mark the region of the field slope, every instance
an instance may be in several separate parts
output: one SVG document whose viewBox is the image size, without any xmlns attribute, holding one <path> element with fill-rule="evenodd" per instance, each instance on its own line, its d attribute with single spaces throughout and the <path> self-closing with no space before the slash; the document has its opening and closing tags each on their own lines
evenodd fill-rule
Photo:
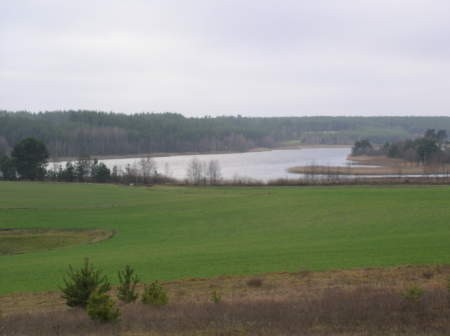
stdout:
<svg viewBox="0 0 450 336">
<path fill-rule="evenodd" d="M 276 271 L 315 270 L 413 264 L 450 263 L 450 187 L 282 187 L 246 188 L 228 187 L 206 188 L 180 187 L 129 187 L 110 185 L 75 184 L 16 183 L 0 182 L 0 229 L 101 229 L 116 232 L 112 238 L 93 244 L 83 244 L 45 251 L 0 256 L 0 295 L 12 292 L 52 290 L 57 288 L 68 265 L 80 265 L 84 257 L 88 257 L 115 280 L 117 269 L 129 264 L 136 268 L 143 281 L 214 276 L 224 274 L 251 274 Z"/>
</svg>

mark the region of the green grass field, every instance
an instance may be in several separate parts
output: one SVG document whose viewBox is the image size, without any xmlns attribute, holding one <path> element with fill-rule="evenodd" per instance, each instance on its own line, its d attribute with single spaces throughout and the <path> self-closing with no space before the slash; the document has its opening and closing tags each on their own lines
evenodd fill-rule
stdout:
<svg viewBox="0 0 450 336">
<path fill-rule="evenodd" d="M 143 281 L 215 276 L 227 274 L 253 274 L 276 271 L 317 270 L 412 264 L 450 263 L 450 187 L 225 187 L 205 188 L 183 187 L 131 187 L 108 185 L 76 184 L 14 183 L 0 182 L 0 228 L 89 229 L 115 230 L 114 238 L 93 244 L 84 244 L 14 255 L 0 255 L 0 294 L 23 291 L 56 290 L 68 265 L 81 265 L 84 257 L 88 257 L 116 281 L 116 271 L 128 263 L 135 268 Z"/>
</svg>

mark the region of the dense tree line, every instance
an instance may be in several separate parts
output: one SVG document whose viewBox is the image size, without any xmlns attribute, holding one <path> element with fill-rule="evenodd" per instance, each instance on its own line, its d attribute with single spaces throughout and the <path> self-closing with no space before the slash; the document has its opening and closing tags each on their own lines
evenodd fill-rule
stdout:
<svg viewBox="0 0 450 336">
<path fill-rule="evenodd" d="M 447 147 L 446 138 L 447 140 L 447 131 L 442 129 L 437 131 L 434 129 L 428 129 L 422 137 L 394 142 L 387 142 L 383 145 L 378 147 L 372 145 L 368 139 L 356 141 L 352 149 L 352 155 L 370 155 L 374 156 L 379 155 L 384 155 L 391 158 L 397 158 L 412 162 L 423 164 L 435 164 L 450 163 L 450 151 Z"/>
<path fill-rule="evenodd" d="M 49 153 L 52 157 L 77 157 L 82 156 L 134 154 L 142 153 L 181 152 L 243 151 L 255 147 L 272 147 L 284 142 L 293 140 L 308 144 L 348 144 L 365 137 L 375 143 L 382 143 L 386 141 L 396 141 L 409 137 L 417 137 L 429 128 L 442 128 L 450 132 L 450 118 L 446 117 L 280 117 L 268 118 L 232 117 L 219 117 L 187 118 L 177 113 L 144 113 L 131 115 L 90 111 L 61 111 L 37 113 L 0 111 L 0 154 L 9 153 L 14 145 L 24 138 L 31 137 L 39 139 L 47 146 Z"/>
</svg>

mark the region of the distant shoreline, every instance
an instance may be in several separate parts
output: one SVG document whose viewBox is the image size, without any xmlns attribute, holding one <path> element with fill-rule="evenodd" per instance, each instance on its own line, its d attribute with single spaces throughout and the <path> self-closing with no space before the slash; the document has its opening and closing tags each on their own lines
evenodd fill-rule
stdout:
<svg viewBox="0 0 450 336">
<path fill-rule="evenodd" d="M 395 175 L 411 175 L 450 174 L 450 164 L 432 165 L 421 165 L 403 160 L 390 158 L 385 156 L 353 156 L 349 155 L 347 159 L 356 163 L 356 166 L 330 166 L 316 165 L 292 167 L 288 169 L 289 173 L 319 175 L 344 175 L 365 176 L 370 175 L 374 176 Z"/>
<path fill-rule="evenodd" d="M 227 154 L 236 154 L 258 152 L 265 152 L 277 150 L 307 149 L 322 148 L 350 148 L 351 145 L 301 145 L 281 145 L 273 148 L 259 147 L 253 148 L 246 151 L 237 152 L 235 151 L 224 151 L 202 152 L 193 152 L 165 153 L 146 153 L 134 154 L 112 155 L 94 155 L 90 156 L 91 159 L 106 160 L 138 158 L 149 157 L 155 158 L 160 157 L 184 156 L 195 155 L 204 155 Z M 49 163 L 56 163 L 70 161 L 75 161 L 79 159 L 79 157 L 59 157 L 55 158 L 51 158 Z"/>
</svg>

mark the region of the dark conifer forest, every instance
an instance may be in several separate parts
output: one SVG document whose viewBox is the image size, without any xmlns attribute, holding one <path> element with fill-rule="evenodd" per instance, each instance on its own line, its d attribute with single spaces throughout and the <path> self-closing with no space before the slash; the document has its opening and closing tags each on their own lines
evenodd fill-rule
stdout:
<svg viewBox="0 0 450 336">
<path fill-rule="evenodd" d="M 450 133 L 450 117 L 272 117 L 268 118 L 258 117 L 227 116 L 194 118 L 175 113 L 149 113 L 131 114 L 111 113 L 92 111 L 60 111 L 33 113 L 22 111 L 12 112 L 0 110 L 0 154 L 9 152 L 14 145 L 24 138 L 31 137 L 38 139 L 46 145 L 52 157 L 77 157 L 83 155 L 118 155 L 152 153 L 211 152 L 245 151 L 257 147 L 275 147 L 286 143 L 305 144 L 351 144 L 360 139 L 367 139 L 374 143 L 381 143 L 417 137 L 423 134 L 427 129 L 443 129 Z"/>
</svg>

